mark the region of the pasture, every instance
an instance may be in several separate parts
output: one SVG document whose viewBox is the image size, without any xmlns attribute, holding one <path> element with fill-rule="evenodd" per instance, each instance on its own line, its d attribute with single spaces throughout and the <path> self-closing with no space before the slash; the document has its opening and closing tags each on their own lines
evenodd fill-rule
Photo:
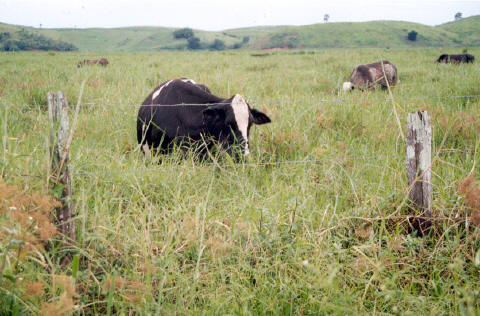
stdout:
<svg viewBox="0 0 480 316">
<path fill-rule="evenodd" d="M 396 50 L 362 49 L 277 51 L 259 59 L 248 52 L 44 53 L 0 53 L 0 180 L 0 227 L 8 227 L 0 232 L 0 300 L 5 301 L 0 311 L 15 307 L 16 314 L 66 311 L 84 315 L 103 314 L 138 315 L 476 315 L 480 314 L 480 210 L 477 153 L 480 137 L 480 64 L 435 64 L 441 53 L 461 53 L 458 49 L 416 49 Z M 213 94 L 226 98 L 241 93 L 251 106 L 266 112 L 272 120 L 270 124 L 252 127 L 250 138 L 251 152 L 243 165 L 233 165 L 221 152 L 202 163 L 193 155 L 174 154 L 159 161 L 146 159 L 137 146 L 135 125 L 138 106 L 154 88 L 168 79 L 188 77 L 209 87 Z M 75 207 L 77 211 L 78 271 L 74 279 L 60 265 L 58 250 L 50 246 L 47 251 L 31 250 L 7 232 L 32 230 L 14 219 L 12 205 L 23 206 L 21 198 L 5 193 L 12 185 L 25 194 L 56 194 L 48 191 L 48 115 L 45 107 L 47 91 L 65 91 L 72 111 L 82 95 L 71 151 Z M 408 233 L 407 184 L 404 147 L 407 113 L 427 109 L 432 117 L 434 163 L 432 167 L 434 230 L 429 238 L 419 238 Z M 343 92 L 342 85 L 356 65 L 385 59 L 397 65 L 400 83 L 389 91 Z M 77 61 L 108 58 L 108 67 L 95 66 L 76 68 Z M 479 59 L 480 49 L 474 48 L 467 51 Z"/>
</svg>

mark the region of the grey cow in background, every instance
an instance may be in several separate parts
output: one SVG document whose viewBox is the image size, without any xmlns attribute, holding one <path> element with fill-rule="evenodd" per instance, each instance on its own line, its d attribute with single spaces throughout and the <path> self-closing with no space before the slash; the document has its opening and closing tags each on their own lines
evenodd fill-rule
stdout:
<svg viewBox="0 0 480 316">
<path fill-rule="evenodd" d="M 349 81 L 343 84 L 343 90 L 347 91 L 351 90 L 355 88 L 363 90 L 368 89 L 376 89 L 379 84 L 383 90 L 387 88 L 387 81 L 389 86 L 394 86 L 397 82 L 397 70 L 396 66 L 388 61 L 384 60 L 364 65 L 359 65 L 355 67 L 350 77 Z"/>
</svg>

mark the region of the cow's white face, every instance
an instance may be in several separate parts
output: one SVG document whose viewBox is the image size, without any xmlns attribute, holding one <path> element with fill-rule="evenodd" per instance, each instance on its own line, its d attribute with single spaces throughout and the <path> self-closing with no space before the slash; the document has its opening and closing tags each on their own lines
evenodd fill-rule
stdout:
<svg viewBox="0 0 480 316">
<path fill-rule="evenodd" d="M 250 112 L 249 106 L 245 100 L 242 96 L 237 94 L 233 99 L 231 105 L 233 109 L 235 117 L 236 122 L 239 130 L 240 131 L 245 142 L 245 150 L 244 154 L 245 156 L 249 154 L 248 132 Z"/>
<path fill-rule="evenodd" d="M 353 86 L 351 82 L 344 82 L 343 84 L 343 88 L 344 92 L 352 90 Z"/>
</svg>

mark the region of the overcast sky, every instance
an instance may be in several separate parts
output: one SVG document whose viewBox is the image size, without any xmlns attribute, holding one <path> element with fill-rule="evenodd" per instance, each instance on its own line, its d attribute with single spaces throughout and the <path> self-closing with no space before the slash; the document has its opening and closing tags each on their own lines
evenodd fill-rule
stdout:
<svg viewBox="0 0 480 316">
<path fill-rule="evenodd" d="M 211 0 L 61 0 L 14 0 L 8 1 L 0 0 L 0 22 L 11 24 L 38 27 L 42 24 L 42 28 L 89 28 L 93 27 L 110 28 L 132 26 L 188 27 L 208 31 L 217 31 L 236 28 L 271 25 L 306 25 L 323 23 L 324 15 L 329 14 L 329 22 L 356 22 L 380 20 L 390 20 L 414 22 L 433 26 L 453 21 L 456 13 L 461 12 L 464 18 L 475 15 L 480 15 L 480 1 L 422 0 L 381 1 L 377 0 Z"/>
</svg>

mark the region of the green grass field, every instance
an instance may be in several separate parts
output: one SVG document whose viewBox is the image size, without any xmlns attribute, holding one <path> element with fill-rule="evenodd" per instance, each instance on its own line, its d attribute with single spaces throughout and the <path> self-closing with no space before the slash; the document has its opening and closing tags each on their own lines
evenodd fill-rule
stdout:
<svg viewBox="0 0 480 316">
<path fill-rule="evenodd" d="M 0 228 L 0 309 L 0 313 L 22 314 L 215 315 L 474 315 L 480 314 L 480 210 L 477 153 L 480 136 L 480 64 L 434 64 L 441 53 L 462 53 L 457 49 L 418 48 L 414 49 L 348 49 L 280 51 L 263 58 L 252 57 L 250 52 L 67 53 L 0 53 Z M 168 79 L 186 77 L 208 86 L 213 93 L 226 98 L 240 92 L 252 106 L 269 114 L 273 123 L 251 128 L 251 153 L 244 165 L 231 166 L 221 152 L 202 164 L 192 154 L 162 157 L 162 164 L 146 159 L 136 144 L 136 117 L 138 106 L 153 89 Z M 73 254 L 79 259 L 65 269 L 59 264 L 62 254 L 50 241 L 48 218 L 35 212 L 52 208 L 42 196 L 55 193 L 48 189 L 48 116 L 45 106 L 47 91 L 65 91 L 73 117 L 83 81 L 84 87 L 71 150 L 78 247 Z M 432 167 L 434 230 L 429 238 L 420 238 L 408 233 L 407 184 L 403 138 L 408 112 L 428 110 L 432 118 L 434 162 Z M 397 64 L 400 83 L 392 89 L 393 100 L 386 91 L 354 91 L 345 95 L 341 88 L 355 65 L 382 59 Z M 76 68 L 78 60 L 107 57 L 110 66 Z M 469 49 L 468 53 L 480 57 L 480 49 Z"/>
</svg>

